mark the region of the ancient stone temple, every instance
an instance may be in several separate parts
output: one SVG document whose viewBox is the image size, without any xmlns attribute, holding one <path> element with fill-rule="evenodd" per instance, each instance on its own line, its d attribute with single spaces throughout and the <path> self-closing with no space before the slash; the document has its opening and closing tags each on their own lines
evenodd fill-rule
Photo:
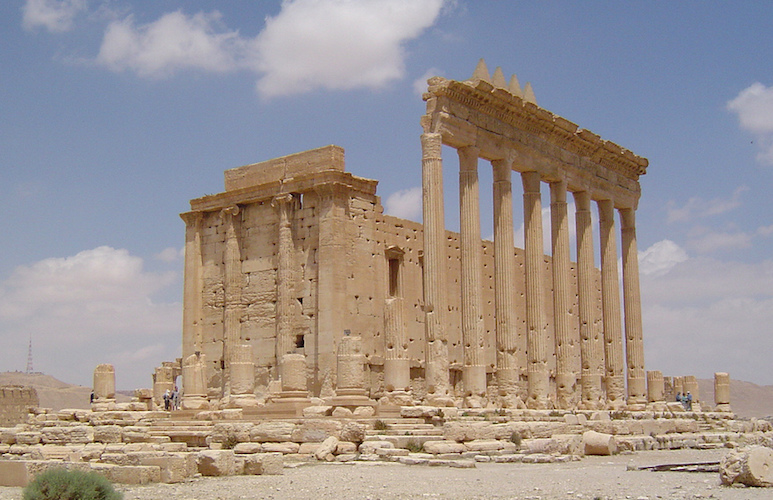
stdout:
<svg viewBox="0 0 773 500">
<path fill-rule="evenodd" d="M 191 200 L 191 210 L 181 215 L 186 224 L 183 346 L 183 406 L 202 408 L 205 404 L 237 406 L 357 396 L 359 405 L 382 403 L 577 409 L 617 408 L 640 409 L 662 398 L 663 376 L 651 375 L 655 387 L 648 392 L 643 356 L 635 214 L 640 194 L 639 176 L 645 174 L 648 161 L 538 106 L 529 84 L 522 90 L 515 76 L 507 83 L 500 68 L 491 77 L 482 61 L 469 81 L 430 78 L 421 133 L 424 225 L 384 214 L 374 181 L 345 172 L 343 148 L 330 146 L 225 171 L 225 192 Z M 459 176 L 460 233 L 445 228 L 443 178 L 450 163 Z M 481 240 L 479 189 L 493 189 L 494 241 Z M 525 249 L 514 248 L 514 206 L 514 176 L 520 176 L 525 230 Z M 577 262 L 571 262 L 568 220 L 569 192 L 576 208 Z M 550 228 L 542 228 L 542 183 L 549 185 Z M 478 165 L 493 169 L 493 186 L 479 186 Z M 622 305 L 618 272 L 618 236 L 622 247 Z M 455 149 L 459 159 L 442 158 L 442 145 Z M 550 232 L 551 256 L 543 253 L 543 235 Z M 598 211 L 599 225 L 593 228 L 591 211 Z M 595 247 L 601 254 L 600 268 L 594 261 Z"/>
</svg>

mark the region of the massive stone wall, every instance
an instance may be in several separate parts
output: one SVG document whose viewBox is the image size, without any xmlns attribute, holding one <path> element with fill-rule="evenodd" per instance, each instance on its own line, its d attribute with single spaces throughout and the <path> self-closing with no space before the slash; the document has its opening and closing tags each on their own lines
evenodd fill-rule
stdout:
<svg viewBox="0 0 773 500">
<path fill-rule="evenodd" d="M 26 422 L 30 409 L 35 408 L 40 405 L 37 393 L 35 389 L 31 387 L 17 386 L 0 386 L 0 426 L 9 426 Z"/>
</svg>

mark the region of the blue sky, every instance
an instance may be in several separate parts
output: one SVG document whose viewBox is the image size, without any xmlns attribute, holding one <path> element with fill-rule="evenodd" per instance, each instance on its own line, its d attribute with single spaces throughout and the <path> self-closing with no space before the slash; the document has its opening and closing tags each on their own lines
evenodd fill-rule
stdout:
<svg viewBox="0 0 773 500">
<path fill-rule="evenodd" d="M 34 344 L 34 368 L 70 382 L 89 385 L 94 365 L 105 362 L 116 364 L 118 388 L 149 387 L 152 367 L 180 355 L 183 224 L 178 216 L 193 198 L 222 191 L 223 170 L 329 144 L 345 147 L 348 171 L 380 181 L 379 192 L 389 212 L 419 220 L 421 87 L 432 74 L 460 80 L 470 77 L 479 57 L 532 85 L 539 105 L 649 159 L 637 215 L 647 367 L 671 375 L 692 374 L 708 378 L 716 370 L 760 384 L 773 384 L 773 283 L 771 191 L 773 180 L 773 2 L 525 2 L 414 0 L 348 0 L 238 1 L 21 0 L 0 2 L 0 340 L 0 370 L 25 370 L 30 333 Z M 446 150 L 447 226 L 457 230 L 455 154 Z M 481 162 L 483 233 L 491 235 L 490 170 Z M 518 201 L 514 220 L 523 219 Z"/>
</svg>

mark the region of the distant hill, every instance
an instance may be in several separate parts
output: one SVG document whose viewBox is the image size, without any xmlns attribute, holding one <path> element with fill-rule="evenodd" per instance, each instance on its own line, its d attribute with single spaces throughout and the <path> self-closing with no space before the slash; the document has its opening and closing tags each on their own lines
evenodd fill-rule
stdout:
<svg viewBox="0 0 773 500">
<path fill-rule="evenodd" d="M 36 389 L 41 407 L 57 410 L 67 408 L 77 408 L 86 409 L 90 408 L 90 400 L 91 388 L 89 387 L 68 384 L 48 375 L 41 373 L 5 372 L 0 372 L 0 385 L 14 385 L 29 386 Z M 122 394 L 116 394 L 117 402 L 127 402 L 131 400 L 129 396 Z"/>
<path fill-rule="evenodd" d="M 66 408 L 89 408 L 91 388 L 82 386 L 68 384 L 48 375 L 40 373 L 6 372 L 0 372 L 0 385 L 18 385 L 34 387 L 37 391 L 41 407 L 51 408 L 56 410 Z M 773 385 L 760 386 L 749 382 L 740 381 L 731 379 L 731 406 L 738 416 L 747 418 L 773 416 Z M 713 379 L 699 379 L 700 398 L 703 403 L 713 407 Z M 132 400 L 128 394 L 118 392 L 116 396 L 118 402 L 126 402 Z"/>
</svg>

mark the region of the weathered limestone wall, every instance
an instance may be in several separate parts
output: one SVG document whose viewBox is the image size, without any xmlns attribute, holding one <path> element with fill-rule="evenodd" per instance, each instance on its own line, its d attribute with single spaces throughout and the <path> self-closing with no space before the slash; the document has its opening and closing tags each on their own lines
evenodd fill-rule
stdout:
<svg viewBox="0 0 773 500">
<path fill-rule="evenodd" d="M 37 392 L 33 387 L 15 386 L 2 386 L 0 389 L 0 426 L 9 426 L 25 422 L 31 409 L 37 407 L 39 403 Z"/>
</svg>

